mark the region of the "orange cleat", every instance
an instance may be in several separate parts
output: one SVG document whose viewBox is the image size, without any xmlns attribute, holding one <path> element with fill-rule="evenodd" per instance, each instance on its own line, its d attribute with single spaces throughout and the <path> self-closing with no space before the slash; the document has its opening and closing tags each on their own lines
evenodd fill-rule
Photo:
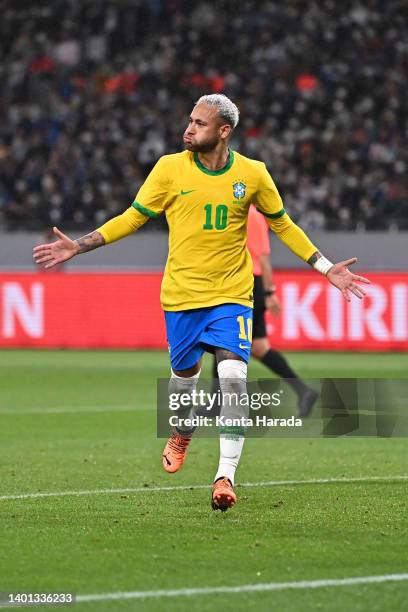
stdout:
<svg viewBox="0 0 408 612">
<path fill-rule="evenodd" d="M 224 512 L 235 504 L 237 499 L 235 492 L 234 492 L 232 484 L 228 478 L 224 477 L 219 479 L 214 483 L 212 491 L 212 510 L 220 510 Z"/>
<path fill-rule="evenodd" d="M 163 468 L 170 473 L 176 473 L 182 466 L 186 456 L 186 452 L 192 437 L 192 434 L 187 436 L 181 435 L 174 427 L 163 451 Z"/>
</svg>

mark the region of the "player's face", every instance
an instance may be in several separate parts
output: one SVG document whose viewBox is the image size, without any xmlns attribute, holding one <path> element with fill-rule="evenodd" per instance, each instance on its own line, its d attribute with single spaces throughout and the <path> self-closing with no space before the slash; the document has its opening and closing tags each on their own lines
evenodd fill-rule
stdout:
<svg viewBox="0 0 408 612">
<path fill-rule="evenodd" d="M 183 136 L 183 141 L 186 149 L 195 152 L 200 152 L 205 153 L 214 150 L 221 140 L 226 140 L 231 130 L 230 126 L 225 124 L 220 120 L 217 109 L 206 104 L 201 104 L 194 107 L 190 116 L 188 125 Z"/>
</svg>

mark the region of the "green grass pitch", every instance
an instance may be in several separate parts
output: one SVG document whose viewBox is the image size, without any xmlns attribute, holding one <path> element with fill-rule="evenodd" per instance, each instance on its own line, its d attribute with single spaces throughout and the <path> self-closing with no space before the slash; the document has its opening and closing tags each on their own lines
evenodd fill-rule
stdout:
<svg viewBox="0 0 408 612">
<path fill-rule="evenodd" d="M 0 351 L 0 525 L 0 591 L 74 592 L 78 595 L 321 580 L 408 573 L 407 481 L 391 479 L 408 474 L 407 439 L 342 438 L 334 439 L 247 439 L 237 477 L 238 483 L 283 480 L 346 479 L 350 481 L 268 486 L 237 486 L 238 505 L 224 515 L 210 510 L 208 488 L 153 491 L 152 487 L 210 484 L 218 462 L 218 440 L 201 438 L 193 441 L 183 471 L 169 476 L 161 468 L 161 451 L 165 440 L 156 439 L 155 379 L 169 375 L 168 355 L 163 352 L 75 351 Z M 278 591 L 226 593 L 78 603 L 72 609 L 79 612 L 178 611 L 207 611 L 220 608 L 225 611 L 405 610 L 408 599 L 408 581 Z M 400 378 L 408 374 L 408 355 L 288 353 L 291 364 L 305 377 L 348 376 Z M 86 490 L 90 494 L 11 499 L 11 495 Z M 143 488 L 128 493 L 95 493 L 96 489 Z M 260 364 L 250 363 L 250 376 L 268 376 Z M 210 361 L 206 358 L 204 374 L 208 376 Z M 50 605 L 34 609 L 51 610 Z"/>
</svg>

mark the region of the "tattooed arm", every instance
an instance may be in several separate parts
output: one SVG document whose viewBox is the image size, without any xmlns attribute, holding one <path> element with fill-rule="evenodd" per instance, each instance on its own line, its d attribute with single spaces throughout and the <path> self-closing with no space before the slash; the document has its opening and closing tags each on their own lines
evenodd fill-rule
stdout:
<svg viewBox="0 0 408 612">
<path fill-rule="evenodd" d="M 317 261 L 319 259 L 322 257 L 321 253 L 318 251 L 316 251 L 307 261 L 307 263 L 311 265 L 313 267 L 314 265 Z"/>
<path fill-rule="evenodd" d="M 74 241 L 79 248 L 76 254 L 84 253 L 95 249 L 105 244 L 105 240 L 103 236 L 96 230 Z"/>
<path fill-rule="evenodd" d="M 70 259 L 76 255 L 88 252 L 104 245 L 121 239 L 138 230 L 147 221 L 149 217 L 141 213 L 133 207 L 129 207 L 124 213 L 107 221 L 105 224 L 88 234 L 76 240 L 72 240 L 55 227 L 52 229 L 58 240 L 52 243 L 44 244 L 34 247 L 33 256 L 37 264 L 43 264 L 46 269 L 51 268 Z"/>
<path fill-rule="evenodd" d="M 105 244 L 105 239 L 98 231 L 94 231 L 76 240 L 72 240 L 54 226 L 53 231 L 58 238 L 55 242 L 36 246 L 33 251 L 33 255 L 34 259 L 37 264 L 44 264 L 44 269 L 49 269 L 70 259 L 76 255 L 93 250 Z"/>
</svg>

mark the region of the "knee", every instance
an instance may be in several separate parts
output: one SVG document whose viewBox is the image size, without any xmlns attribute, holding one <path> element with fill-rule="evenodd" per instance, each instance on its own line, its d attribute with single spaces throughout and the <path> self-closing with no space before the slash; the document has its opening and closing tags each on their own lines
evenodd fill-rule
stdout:
<svg viewBox="0 0 408 612">
<path fill-rule="evenodd" d="M 231 417 L 239 417 L 243 415 L 247 416 L 248 408 L 248 404 L 242 404 L 241 400 L 246 392 L 246 387 L 247 365 L 245 362 L 236 360 L 223 360 L 218 365 L 219 380 L 223 398 L 221 412 L 221 414 Z"/>
<path fill-rule="evenodd" d="M 220 379 L 231 379 L 229 380 L 238 379 L 245 380 L 247 375 L 247 365 L 244 361 L 228 359 L 222 361 L 218 363 L 218 374 Z"/>
<path fill-rule="evenodd" d="M 201 370 L 200 370 L 195 374 L 189 377 L 183 376 L 182 377 L 178 375 L 172 370 L 171 375 L 169 382 L 169 392 L 174 393 L 182 393 L 186 392 L 188 393 L 192 391 L 196 388 L 200 374 Z"/>
</svg>

